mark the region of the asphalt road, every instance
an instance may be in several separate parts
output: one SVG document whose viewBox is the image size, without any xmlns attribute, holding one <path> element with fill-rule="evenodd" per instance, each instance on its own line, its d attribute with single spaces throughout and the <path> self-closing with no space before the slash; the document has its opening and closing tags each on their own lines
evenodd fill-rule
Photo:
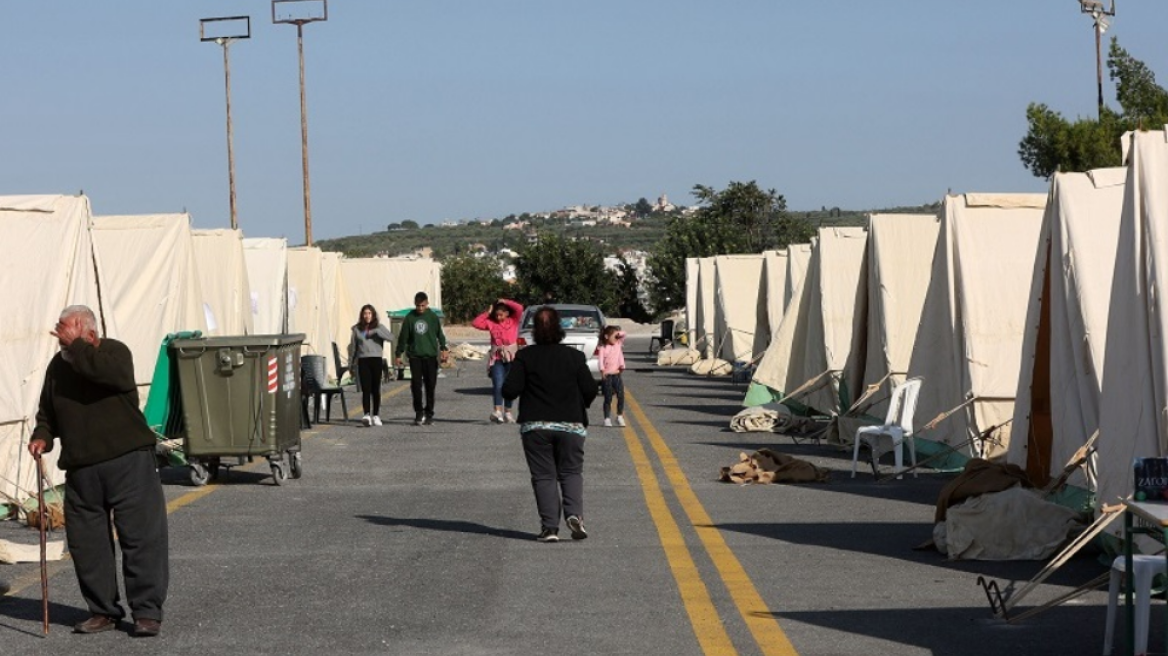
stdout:
<svg viewBox="0 0 1168 656">
<path fill-rule="evenodd" d="M 1014 626 L 992 618 L 977 577 L 991 577 L 1005 589 L 1029 581 L 1045 563 L 948 562 L 940 553 L 912 549 L 930 537 L 933 505 L 948 476 L 936 474 L 877 484 L 868 473 L 850 480 L 850 452 L 764 433 L 734 434 L 726 428 L 745 387 L 652 366 L 645 355 L 647 337 L 628 340 L 629 428 L 601 428 L 599 401 L 593 407 L 586 459 L 587 541 L 535 542 L 539 524 L 515 426 L 489 424 L 490 390 L 483 363 L 468 363 L 439 382 L 436 424 L 414 428 L 406 382 L 386 387 L 382 428 L 323 423 L 304 433 L 304 478 L 275 487 L 262 461 L 214 486 L 192 488 L 182 470 L 161 471 L 170 505 L 171 585 L 161 637 L 135 640 L 122 631 L 82 637 L 68 630 L 86 615 L 69 560 L 53 564 L 50 637 L 40 636 L 40 589 L 36 565 L 0 565 L 0 654 L 499 654 L 607 654 L 998 655 L 1095 654 L 1101 649 L 1107 594 L 1100 590 Z M 719 468 L 762 446 L 793 454 L 834 470 L 827 484 L 740 486 L 716 482 Z M 1060 569 L 1018 608 L 1041 604 L 1107 571 L 1093 555 L 1083 554 Z M 4 521 L 0 538 L 36 542 L 34 532 Z M 1153 647 L 1164 641 L 1158 613 L 1153 613 Z"/>
</svg>

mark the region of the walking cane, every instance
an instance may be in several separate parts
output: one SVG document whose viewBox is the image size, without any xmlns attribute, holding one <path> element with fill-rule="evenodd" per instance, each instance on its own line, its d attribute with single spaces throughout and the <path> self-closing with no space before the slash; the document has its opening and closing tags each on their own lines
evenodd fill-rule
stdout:
<svg viewBox="0 0 1168 656">
<path fill-rule="evenodd" d="M 45 477 L 42 458 L 38 454 L 35 459 L 37 466 L 38 483 L 37 488 L 38 516 L 40 547 L 40 565 L 42 600 L 43 622 L 43 635 L 49 635 L 49 608 L 47 558 L 47 537 L 46 532 L 47 514 L 45 509 L 43 489 L 44 489 Z"/>
</svg>

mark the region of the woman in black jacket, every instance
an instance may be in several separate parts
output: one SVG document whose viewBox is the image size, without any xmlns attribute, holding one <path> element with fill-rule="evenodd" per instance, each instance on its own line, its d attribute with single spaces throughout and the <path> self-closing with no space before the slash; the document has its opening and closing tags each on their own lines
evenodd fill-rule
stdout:
<svg viewBox="0 0 1168 656">
<path fill-rule="evenodd" d="M 574 539 L 587 538 L 583 520 L 583 458 L 587 424 L 587 408 L 597 395 L 597 385 L 589 370 L 583 353 L 560 343 L 565 336 L 558 312 L 549 306 L 536 311 L 533 321 L 534 345 L 518 350 L 503 386 L 502 395 L 507 400 L 520 399 L 518 422 L 541 523 L 541 531 L 537 539 L 544 542 L 557 542 L 561 512 Z"/>
</svg>

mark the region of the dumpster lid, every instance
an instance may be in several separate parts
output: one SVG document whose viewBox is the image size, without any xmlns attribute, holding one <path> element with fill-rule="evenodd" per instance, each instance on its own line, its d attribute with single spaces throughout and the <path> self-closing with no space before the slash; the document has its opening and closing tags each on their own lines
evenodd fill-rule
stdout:
<svg viewBox="0 0 1168 656">
<path fill-rule="evenodd" d="M 416 309 L 413 307 L 409 307 L 397 310 L 387 310 L 386 315 L 391 318 L 403 318 Z M 443 319 L 444 315 L 443 311 L 439 308 L 430 306 L 430 310 L 436 314 L 438 318 Z"/>
<path fill-rule="evenodd" d="M 186 339 L 175 339 L 170 342 L 170 347 L 174 349 L 194 348 L 269 347 L 275 347 L 295 345 L 303 343 L 307 337 L 303 333 L 290 334 L 253 335 L 206 337 Z"/>
</svg>

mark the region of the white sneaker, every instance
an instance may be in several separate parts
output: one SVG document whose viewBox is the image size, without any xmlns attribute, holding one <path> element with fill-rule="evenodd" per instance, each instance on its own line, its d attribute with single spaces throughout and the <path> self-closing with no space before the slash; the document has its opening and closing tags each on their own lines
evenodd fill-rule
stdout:
<svg viewBox="0 0 1168 656">
<path fill-rule="evenodd" d="M 626 424 L 625 420 L 622 415 L 618 415 L 616 419 L 616 425 L 620 427 L 622 427 L 626 426 Z"/>
<path fill-rule="evenodd" d="M 514 416 L 511 411 L 507 410 L 504 414 L 504 423 L 515 423 L 516 421 Z"/>
<path fill-rule="evenodd" d="M 491 414 L 489 419 L 493 423 L 501 424 L 505 421 L 503 413 L 496 411 Z"/>
<path fill-rule="evenodd" d="M 606 427 L 612 427 L 614 426 L 613 422 L 611 418 L 605 418 L 603 424 Z"/>
<path fill-rule="evenodd" d="M 382 426 L 383 424 L 382 420 L 381 420 L 380 416 L 376 415 L 372 415 L 372 425 L 375 426 Z"/>
<path fill-rule="evenodd" d="M 371 426 L 372 424 L 372 420 L 370 415 L 367 414 L 362 417 L 362 424 L 367 427 Z"/>
</svg>

